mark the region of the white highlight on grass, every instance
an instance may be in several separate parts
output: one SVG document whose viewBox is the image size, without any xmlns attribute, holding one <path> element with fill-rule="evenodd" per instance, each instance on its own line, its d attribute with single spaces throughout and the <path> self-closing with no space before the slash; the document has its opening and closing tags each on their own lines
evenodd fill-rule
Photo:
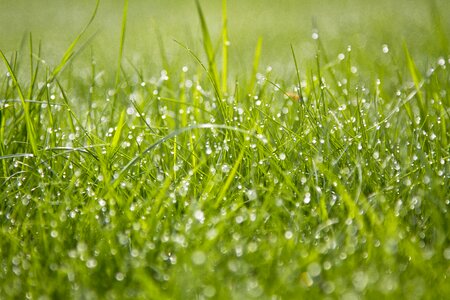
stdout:
<svg viewBox="0 0 450 300">
<path fill-rule="evenodd" d="M 293 235 L 292 231 L 288 230 L 289 231 L 286 231 L 284 235 L 287 240 L 288 240 L 292 239 Z"/>
<path fill-rule="evenodd" d="M 230 172 L 231 168 L 229 165 L 225 164 L 221 166 L 221 170 L 223 173 L 227 173 Z"/>
<path fill-rule="evenodd" d="M 377 160 L 378 158 L 379 160 L 379 152 L 377 151 L 376 150 L 373 154 L 373 158 Z"/>
<path fill-rule="evenodd" d="M 118 281 L 123 281 L 125 277 L 125 275 L 123 273 L 119 272 L 115 274 L 115 279 Z"/>
<path fill-rule="evenodd" d="M 312 262 L 312 263 L 308 265 L 307 270 L 309 274 L 313 277 L 315 277 L 319 276 L 322 270 L 320 264 L 316 262 Z"/>
<path fill-rule="evenodd" d="M 205 263 L 206 261 L 206 256 L 204 252 L 199 250 L 192 252 L 191 258 L 192 262 L 196 265 L 201 265 Z"/>
<path fill-rule="evenodd" d="M 86 263 L 86 266 L 91 269 L 96 267 L 97 266 L 97 262 L 96 259 L 92 258 L 90 259 L 88 259 Z"/>
<path fill-rule="evenodd" d="M 256 200 L 257 198 L 257 192 L 253 189 L 249 189 L 251 190 L 247 190 L 246 193 L 246 194 L 249 200 Z"/>
<path fill-rule="evenodd" d="M 306 193 L 303 201 L 305 204 L 309 204 L 311 200 L 311 195 L 308 191 L 308 193 Z"/>
<path fill-rule="evenodd" d="M 205 219 L 203 211 L 199 210 L 196 210 L 194 213 L 194 218 L 201 223 L 203 223 Z"/>
<path fill-rule="evenodd" d="M 443 255 L 446 260 L 450 260 L 450 247 L 448 248 L 447 248 L 443 251 Z"/>
</svg>

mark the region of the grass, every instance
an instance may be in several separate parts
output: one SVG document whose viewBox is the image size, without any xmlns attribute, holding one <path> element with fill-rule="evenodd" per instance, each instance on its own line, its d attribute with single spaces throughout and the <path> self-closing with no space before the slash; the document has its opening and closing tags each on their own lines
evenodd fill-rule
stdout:
<svg viewBox="0 0 450 300">
<path fill-rule="evenodd" d="M 371 298 L 444 299 L 450 292 L 450 243 L 448 209 L 450 202 L 450 110 L 450 84 L 447 19 L 446 1 L 416 1 L 430 13 L 411 25 L 400 13 L 397 19 L 380 16 L 384 23 L 368 18 L 366 36 L 386 33 L 385 41 L 343 34 L 352 31 L 350 24 L 362 24 L 356 9 L 334 27 L 318 18 L 310 33 L 292 38 L 291 44 L 269 38 L 271 33 L 289 34 L 290 27 L 265 28 L 265 33 L 249 42 L 235 33 L 236 7 L 259 6 L 251 1 L 240 4 L 223 0 L 218 7 L 198 1 L 185 7 L 198 15 L 198 34 L 171 42 L 163 27 L 155 31 L 157 50 L 147 57 L 132 58 L 134 37 L 133 16 L 142 2 L 122 2 L 117 43 L 102 44 L 102 32 L 92 37 L 106 4 L 97 3 L 88 22 L 60 56 L 44 59 L 45 40 L 37 46 L 32 33 L 17 51 L 2 46 L 3 63 L 0 80 L 0 256 L 0 298 L 11 299 L 100 299 L 236 299 Z M 416 10 L 399 1 L 393 7 L 415 14 Z M 355 5 L 364 8 L 369 2 L 343 1 L 344 7 Z M 319 7 L 305 1 L 305 8 L 323 16 Z M 209 20 L 222 8 L 221 22 Z M 323 8 L 325 16 L 332 16 L 332 5 Z M 374 16 L 380 13 L 382 6 L 374 6 Z M 409 24 L 405 30 L 395 24 Z M 431 37 L 424 28 L 433 28 Z M 265 65 L 270 57 L 273 67 Z"/>
</svg>

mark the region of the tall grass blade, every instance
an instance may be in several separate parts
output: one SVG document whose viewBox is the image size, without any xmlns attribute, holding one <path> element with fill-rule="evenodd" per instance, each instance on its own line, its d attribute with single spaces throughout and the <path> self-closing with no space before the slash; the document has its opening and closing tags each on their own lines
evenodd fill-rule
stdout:
<svg viewBox="0 0 450 300">
<path fill-rule="evenodd" d="M 122 63 L 125 40 L 127 23 L 128 7 L 129 0 L 124 0 L 124 4 L 122 18 L 121 31 L 119 51 L 117 63 L 117 67 L 116 71 L 114 89 L 115 89 L 112 104 L 111 118 L 111 122 L 114 117 L 116 104 L 118 95 L 118 89 L 120 80 L 120 76 L 122 68 Z"/>
<path fill-rule="evenodd" d="M 122 131 L 123 128 L 125 124 L 125 120 L 126 112 L 124 111 L 123 110 L 118 121 L 115 132 L 110 145 L 111 149 L 114 150 L 118 147 L 119 144 Z"/>
<path fill-rule="evenodd" d="M 213 80 L 216 87 L 220 87 L 219 81 L 219 77 L 215 60 L 215 54 L 211 39 L 209 32 L 204 15 L 199 0 L 196 0 L 196 4 L 198 13 L 200 20 L 203 39 L 203 44 L 205 52 L 207 56 L 209 68 Z M 218 88 L 219 101 L 222 97 L 222 94 Z"/>
<path fill-rule="evenodd" d="M 228 52 L 229 44 L 228 31 L 227 8 L 227 2 L 226 0 L 222 0 L 222 23 L 223 21 L 222 28 L 222 90 L 223 94 L 227 94 L 228 68 Z"/>
<path fill-rule="evenodd" d="M 254 56 L 252 68 L 252 72 L 250 78 L 248 89 L 248 93 L 251 95 L 255 87 L 256 81 L 256 77 L 258 70 L 259 64 L 262 48 L 262 44 L 263 40 L 262 37 L 259 37 L 257 43 L 254 54 Z"/>
<path fill-rule="evenodd" d="M 246 147 L 247 146 L 243 146 L 227 178 L 218 195 L 214 206 L 216 208 L 218 208 L 220 204 L 228 190 L 232 182 L 243 159 L 245 153 Z"/>
<path fill-rule="evenodd" d="M 57 66 L 53 71 L 50 80 L 51 81 L 60 73 L 67 64 L 70 59 L 74 56 L 74 50 L 79 41 L 94 20 L 97 13 L 100 2 L 100 0 L 96 0 L 96 5 L 92 14 L 88 22 L 83 29 L 77 36 L 70 45 L 64 54 L 60 62 Z"/>
<path fill-rule="evenodd" d="M 35 128 L 30 112 L 29 102 L 27 102 L 25 98 L 21 88 L 14 71 L 11 66 L 9 62 L 2 51 L 0 49 L 0 55 L 13 81 L 20 99 L 24 112 L 27 131 L 27 137 L 31 145 L 33 154 L 36 155 L 38 151 L 38 148 L 36 139 Z"/>
<path fill-rule="evenodd" d="M 298 84 L 298 88 L 297 92 L 299 97 L 299 101 L 300 99 L 301 103 L 303 103 L 302 99 L 303 97 L 302 92 L 301 81 L 300 76 L 299 69 L 296 57 L 293 47 L 291 43 L 291 52 L 293 57 L 296 73 Z"/>
<path fill-rule="evenodd" d="M 134 158 L 126 165 L 123 167 L 119 173 L 119 176 L 111 182 L 113 184 L 117 183 L 124 173 L 135 164 L 140 160 L 148 153 L 154 149 L 158 146 L 171 139 L 183 133 L 197 129 L 219 129 L 230 130 L 243 133 L 253 137 L 258 138 L 254 134 L 246 130 L 235 127 L 225 125 L 217 124 L 211 124 L 207 123 L 205 124 L 199 124 L 191 126 L 178 129 L 172 132 L 154 143 L 148 147 Z"/>
<path fill-rule="evenodd" d="M 221 95 L 219 85 L 218 87 L 217 82 L 214 78 L 214 76 L 206 67 L 201 61 L 199 57 L 194 53 L 193 54 L 192 50 L 187 47 L 179 42 L 175 40 L 175 42 L 185 49 L 194 59 L 201 67 L 207 74 L 208 78 L 212 85 L 216 96 L 219 100 L 221 99 Z M 222 101 L 219 101 L 219 106 L 222 106 Z"/>
<path fill-rule="evenodd" d="M 404 45 L 404 50 L 406 58 L 407 65 L 414 84 L 415 88 L 417 92 L 418 104 L 420 112 L 420 114 L 422 122 L 426 122 L 426 115 L 427 115 L 423 94 L 421 88 L 422 83 L 422 79 L 420 74 L 412 57 L 411 56 L 407 46 L 405 42 Z"/>
</svg>

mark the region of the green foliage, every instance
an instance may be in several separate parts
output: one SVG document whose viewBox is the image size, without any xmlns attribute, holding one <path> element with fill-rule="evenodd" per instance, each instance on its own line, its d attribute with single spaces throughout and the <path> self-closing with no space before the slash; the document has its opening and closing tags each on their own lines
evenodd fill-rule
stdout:
<svg viewBox="0 0 450 300">
<path fill-rule="evenodd" d="M 199 20 L 198 36 L 171 43 L 162 26 L 153 45 L 159 45 L 163 71 L 133 57 L 133 14 L 144 2 L 124 1 L 118 40 L 103 45 L 86 36 L 104 7 L 97 2 L 86 27 L 74 38 L 60 60 L 44 60 L 41 45 L 36 50 L 30 33 L 27 51 L 0 52 L 4 66 L 0 78 L 0 298 L 151 299 L 231 299 L 378 298 L 438 299 L 450 294 L 449 281 L 450 242 L 448 210 L 450 203 L 450 122 L 450 55 L 447 42 L 445 2 L 416 3 L 429 8 L 439 44 L 422 44 L 403 33 L 404 43 L 365 39 L 341 34 L 337 43 L 329 26 L 327 39 L 314 20 L 313 35 L 302 35 L 302 43 L 277 44 L 269 37 L 254 37 L 249 51 L 235 51 L 246 42 L 228 43 L 235 35 L 246 34 L 231 30 L 236 8 L 260 2 L 221 1 L 222 15 L 198 0 L 186 8 L 197 12 Z M 399 21 L 391 19 L 389 24 L 372 20 L 368 27 L 382 31 Z M 103 53 L 113 52 L 118 64 L 101 64 Z M 270 29 L 272 34 L 292 33 L 287 25 Z M 341 4 L 365 7 L 367 1 L 348 1 Z M 174 0 L 168 4 L 174 9 L 183 3 Z M 329 7 L 324 7 L 325 17 L 333 15 Z M 305 0 L 305 9 L 318 8 Z M 239 15 L 243 18 L 250 12 L 243 9 Z M 267 55 L 275 65 L 267 67 Z M 365 45 L 364 50 L 347 44 Z M 344 34 L 351 26 L 339 27 Z M 287 7 L 296 1 L 284 0 Z M 401 8 L 402 0 L 392 6 Z M 283 50 L 290 60 L 284 61 Z"/>
</svg>

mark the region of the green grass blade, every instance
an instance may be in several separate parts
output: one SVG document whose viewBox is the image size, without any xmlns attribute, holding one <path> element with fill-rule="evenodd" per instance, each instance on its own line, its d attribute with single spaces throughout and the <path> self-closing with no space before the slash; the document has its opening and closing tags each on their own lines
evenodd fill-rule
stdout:
<svg viewBox="0 0 450 300">
<path fill-rule="evenodd" d="M 299 97 L 299 101 L 300 100 L 302 104 L 304 102 L 302 101 L 301 101 L 303 97 L 302 92 L 301 81 L 300 76 L 299 69 L 296 56 L 292 44 L 291 45 L 291 52 L 293 57 L 296 73 L 298 84 L 298 88 L 297 92 Z"/>
<path fill-rule="evenodd" d="M 0 160 L 7 159 L 12 159 L 24 157 L 34 157 L 34 154 L 30 153 L 15 153 L 17 154 L 12 154 L 8 155 L 0 156 Z"/>
<path fill-rule="evenodd" d="M 194 59 L 202 68 L 207 74 L 208 78 L 212 85 L 215 93 L 216 97 L 220 100 L 222 96 L 221 95 L 219 85 L 218 87 L 217 82 L 214 78 L 214 74 L 209 71 L 206 67 L 201 61 L 198 56 L 194 53 L 187 47 L 179 42 L 175 40 L 175 42 L 185 49 Z M 220 107 L 221 105 L 221 110 L 223 110 L 222 105 L 222 101 L 218 101 Z"/>
<path fill-rule="evenodd" d="M 125 124 L 125 120 L 126 112 L 124 111 L 122 111 L 118 123 L 117 123 L 115 132 L 111 142 L 110 146 L 113 152 L 118 147 L 123 128 Z"/>
<path fill-rule="evenodd" d="M 92 14 L 88 22 L 83 29 L 77 36 L 69 46 L 65 53 L 64 54 L 60 62 L 57 66 L 53 71 L 50 80 L 51 81 L 60 73 L 74 55 L 74 50 L 79 41 L 94 20 L 97 13 L 100 2 L 100 0 L 96 0 L 96 5 Z"/>
<path fill-rule="evenodd" d="M 132 159 L 128 164 L 123 167 L 119 173 L 119 176 L 110 183 L 116 184 L 125 172 L 140 160 L 148 153 L 154 149 L 158 146 L 175 137 L 184 133 L 197 129 L 219 129 L 230 130 L 243 133 L 257 138 L 254 134 L 246 130 L 235 127 L 225 125 L 217 124 L 199 124 L 187 127 L 178 129 L 172 132 L 154 143 L 148 147 L 142 152 Z"/>
<path fill-rule="evenodd" d="M 196 0 L 196 4 L 201 26 L 203 41 L 204 50 L 208 60 L 209 68 L 210 73 L 211 71 L 212 78 L 216 87 L 220 87 L 218 73 L 215 58 L 215 54 L 211 39 L 209 32 L 204 15 L 199 0 Z M 222 97 L 222 95 L 219 88 L 218 90 L 219 101 Z"/>
<path fill-rule="evenodd" d="M 114 117 L 118 94 L 118 89 L 120 81 L 120 76 L 122 68 L 123 53 L 124 49 L 125 40 L 127 23 L 128 9 L 128 5 L 129 1 L 128 0 L 124 0 L 124 3 L 122 16 L 121 31 L 120 41 L 119 52 L 117 60 L 117 66 L 116 70 L 115 79 L 114 90 L 115 88 L 112 104 L 111 119 L 111 123 Z"/>
<path fill-rule="evenodd" d="M 231 170 L 227 178 L 218 195 L 215 203 L 214 208 L 218 208 L 220 206 L 221 202 L 222 201 L 230 186 L 234 179 L 238 169 L 243 159 L 245 154 L 246 146 L 243 146 Z"/>
<path fill-rule="evenodd" d="M 427 113 L 426 110 L 424 103 L 424 98 L 421 90 L 422 80 L 421 76 L 412 57 L 411 56 L 407 46 L 405 42 L 404 44 L 404 50 L 406 58 L 407 65 L 414 84 L 415 88 L 417 92 L 418 104 L 422 121 L 423 122 L 425 122 Z"/>
<path fill-rule="evenodd" d="M 33 154 L 36 155 L 38 151 L 38 148 L 36 139 L 35 128 L 34 123 L 30 114 L 29 104 L 26 100 L 23 93 L 14 71 L 13 70 L 9 62 L 2 51 L 0 49 L 0 55 L 8 71 L 9 72 L 14 83 L 22 105 L 24 112 L 27 131 L 27 137 L 31 145 Z"/>
<path fill-rule="evenodd" d="M 256 81 L 256 77 L 258 70 L 259 64 L 262 48 L 262 44 L 263 40 L 260 36 L 257 41 L 257 43 L 254 54 L 252 69 L 252 72 L 250 78 L 248 89 L 248 94 L 252 94 L 255 88 Z"/>
<path fill-rule="evenodd" d="M 226 0 L 222 0 L 222 55 L 222 90 L 223 94 L 227 94 L 228 69 L 228 52 L 229 44 L 228 31 L 227 8 L 227 2 Z"/>
</svg>

